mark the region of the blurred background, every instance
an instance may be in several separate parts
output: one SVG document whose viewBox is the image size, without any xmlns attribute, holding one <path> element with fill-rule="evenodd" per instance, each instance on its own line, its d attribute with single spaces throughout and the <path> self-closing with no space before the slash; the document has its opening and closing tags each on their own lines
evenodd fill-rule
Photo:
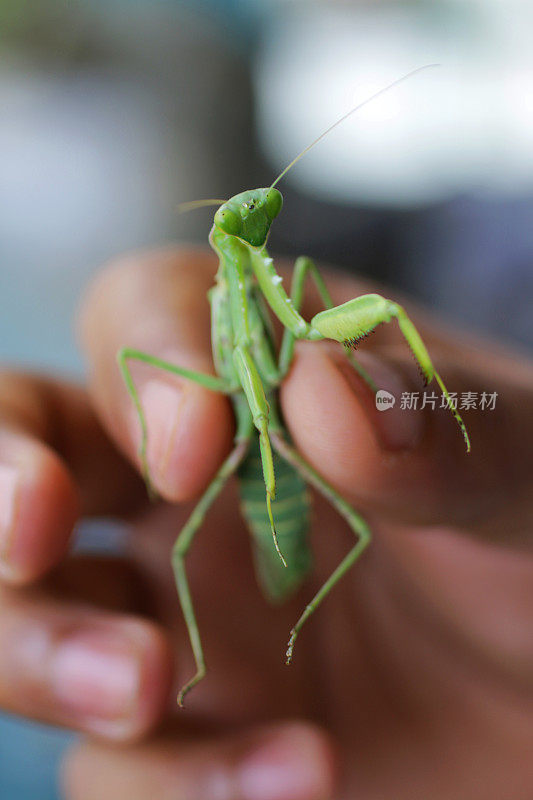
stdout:
<svg viewBox="0 0 533 800">
<path fill-rule="evenodd" d="M 99 264 L 128 249 L 151 246 L 171 240 L 206 241 L 213 209 L 177 216 L 178 202 L 205 197 L 228 197 L 243 189 L 270 184 L 286 163 L 350 107 L 403 74 L 426 63 L 440 62 L 440 68 L 424 71 L 350 118 L 295 167 L 281 185 L 286 206 L 271 235 L 273 253 L 309 255 L 387 282 L 418 297 L 451 319 L 520 347 L 533 345 L 533 8 L 521 0 L 430 0 L 414 2 L 306 2 L 299 0 L 59 0 L 0 0 L 0 361 L 78 375 L 83 370 L 71 327 L 82 288 Z M 71 735 L 4 716 L 0 718 L 0 799 L 55 800 L 58 757 Z"/>
</svg>

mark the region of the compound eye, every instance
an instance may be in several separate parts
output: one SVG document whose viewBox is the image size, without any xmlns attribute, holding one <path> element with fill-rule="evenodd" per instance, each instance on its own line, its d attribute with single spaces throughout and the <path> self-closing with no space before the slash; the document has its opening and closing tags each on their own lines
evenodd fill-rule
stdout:
<svg viewBox="0 0 533 800">
<path fill-rule="evenodd" d="M 228 235 L 240 235 L 242 228 L 242 222 L 241 217 L 230 209 L 222 205 L 217 211 L 214 218 L 215 225 Z"/>
<path fill-rule="evenodd" d="M 270 220 L 272 220 L 280 213 L 283 203 L 283 198 L 280 192 L 274 188 L 270 188 L 265 195 L 265 206 Z"/>
</svg>

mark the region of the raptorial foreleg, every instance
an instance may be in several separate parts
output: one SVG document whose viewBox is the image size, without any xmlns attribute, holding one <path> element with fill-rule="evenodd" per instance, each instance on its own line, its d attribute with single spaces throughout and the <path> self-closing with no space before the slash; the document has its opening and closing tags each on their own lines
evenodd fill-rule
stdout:
<svg viewBox="0 0 533 800">
<path fill-rule="evenodd" d="M 397 320 L 401 331 L 420 369 L 426 385 L 435 379 L 446 398 L 448 406 L 462 432 L 468 453 L 470 449 L 470 443 L 467 431 L 462 418 L 453 404 L 447 389 L 441 377 L 434 367 L 427 350 L 416 328 L 402 306 L 377 294 L 368 294 L 356 298 L 339 306 L 319 313 L 311 321 L 312 327 L 325 337 L 345 344 L 354 346 L 371 332 L 380 324 Z"/>
</svg>

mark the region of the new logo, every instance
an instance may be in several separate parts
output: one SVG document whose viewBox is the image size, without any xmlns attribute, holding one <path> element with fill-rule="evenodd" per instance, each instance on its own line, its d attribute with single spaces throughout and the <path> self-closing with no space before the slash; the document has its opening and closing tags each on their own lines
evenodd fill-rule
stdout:
<svg viewBox="0 0 533 800">
<path fill-rule="evenodd" d="M 375 396 L 375 400 L 376 408 L 380 411 L 385 411 L 393 407 L 397 399 L 392 394 L 385 390 L 378 390 Z"/>
</svg>

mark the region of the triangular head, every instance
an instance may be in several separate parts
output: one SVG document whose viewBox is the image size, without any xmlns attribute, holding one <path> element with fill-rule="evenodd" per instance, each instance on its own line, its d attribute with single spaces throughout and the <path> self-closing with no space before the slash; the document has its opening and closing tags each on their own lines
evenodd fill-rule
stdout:
<svg viewBox="0 0 533 800">
<path fill-rule="evenodd" d="M 237 237 L 247 244 L 255 248 L 261 248 L 265 245 L 272 222 L 280 212 L 283 204 L 283 197 L 277 189 L 271 187 L 253 189 L 237 194 L 221 205 L 215 214 L 214 221 L 215 227 L 228 235 Z"/>
</svg>

